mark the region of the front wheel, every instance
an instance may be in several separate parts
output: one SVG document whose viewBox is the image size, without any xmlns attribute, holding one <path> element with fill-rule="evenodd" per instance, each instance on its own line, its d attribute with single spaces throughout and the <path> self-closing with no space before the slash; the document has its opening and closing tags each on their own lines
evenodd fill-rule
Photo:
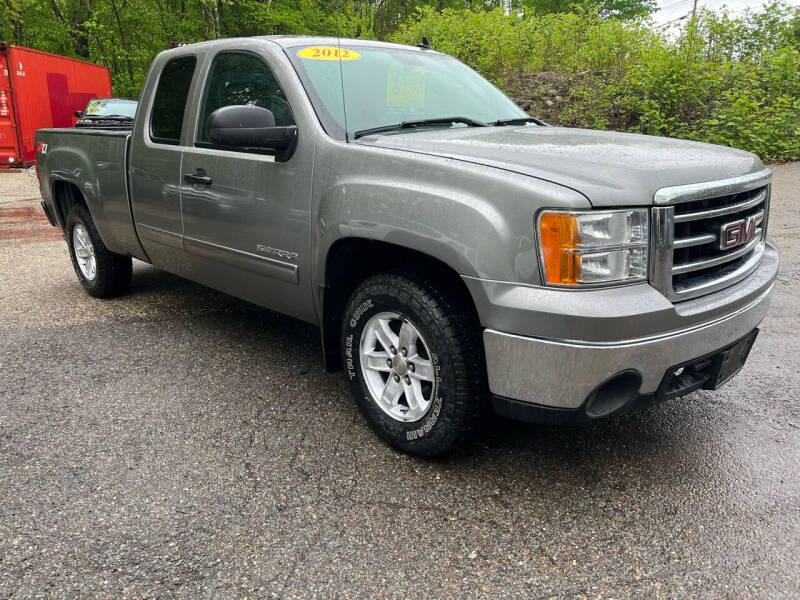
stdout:
<svg viewBox="0 0 800 600">
<path fill-rule="evenodd" d="M 485 370 L 479 328 L 470 305 L 458 295 L 444 291 L 415 274 L 385 273 L 371 277 L 358 286 L 347 305 L 342 328 L 342 349 L 345 366 L 357 404 L 374 431 L 387 442 L 405 452 L 422 457 L 442 454 L 467 437 L 475 428 L 486 405 L 484 390 Z"/>
<path fill-rule="evenodd" d="M 72 263 L 79 280 L 86 291 L 92 296 L 106 298 L 117 296 L 128 290 L 132 274 L 132 261 L 130 257 L 117 254 L 108 250 L 99 235 L 87 208 L 81 204 L 76 204 L 71 209 L 67 219 L 67 237 Z"/>
</svg>

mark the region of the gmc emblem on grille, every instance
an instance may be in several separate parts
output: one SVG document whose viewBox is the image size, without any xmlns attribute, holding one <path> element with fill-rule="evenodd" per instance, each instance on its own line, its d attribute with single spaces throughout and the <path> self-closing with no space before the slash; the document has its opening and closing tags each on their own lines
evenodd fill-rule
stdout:
<svg viewBox="0 0 800 600">
<path fill-rule="evenodd" d="M 764 216 L 764 210 L 742 219 L 722 225 L 720 231 L 720 250 L 728 250 L 743 245 L 761 236 L 762 231 L 759 225 L 763 222 Z"/>
</svg>

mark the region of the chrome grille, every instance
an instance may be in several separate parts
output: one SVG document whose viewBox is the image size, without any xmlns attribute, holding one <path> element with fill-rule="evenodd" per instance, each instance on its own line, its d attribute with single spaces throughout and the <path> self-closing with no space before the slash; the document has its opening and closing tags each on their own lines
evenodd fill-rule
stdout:
<svg viewBox="0 0 800 600">
<path fill-rule="evenodd" d="M 764 252 L 770 191 L 770 171 L 766 169 L 760 172 L 735 179 L 661 189 L 657 192 L 652 222 L 651 283 L 670 299 L 676 301 L 692 298 L 718 290 L 740 281 L 756 268 Z"/>
</svg>

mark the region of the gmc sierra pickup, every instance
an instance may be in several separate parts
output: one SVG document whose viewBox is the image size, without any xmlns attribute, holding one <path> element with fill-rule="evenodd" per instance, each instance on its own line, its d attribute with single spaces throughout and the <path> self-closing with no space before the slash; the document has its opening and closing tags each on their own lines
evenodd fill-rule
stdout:
<svg viewBox="0 0 800 600">
<path fill-rule="evenodd" d="M 743 365 L 766 311 L 779 265 L 778 251 L 766 238 L 771 174 L 756 156 L 739 150 L 680 140 L 548 126 L 527 114 L 466 65 L 429 47 L 307 37 L 257 37 L 190 44 L 158 54 L 145 82 L 132 131 L 53 129 L 37 133 L 38 164 L 44 212 L 64 232 L 78 279 L 89 294 L 105 298 L 125 292 L 130 282 L 132 257 L 200 283 L 320 326 L 325 368 L 344 370 L 359 408 L 376 433 L 395 447 L 416 455 L 439 455 L 467 436 L 489 408 L 508 417 L 541 422 L 574 422 L 618 414 L 727 382 Z"/>
</svg>

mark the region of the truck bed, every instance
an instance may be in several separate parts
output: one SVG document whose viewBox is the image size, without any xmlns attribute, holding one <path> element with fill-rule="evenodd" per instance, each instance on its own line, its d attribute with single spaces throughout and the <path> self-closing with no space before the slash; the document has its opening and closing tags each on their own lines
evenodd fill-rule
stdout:
<svg viewBox="0 0 800 600">
<path fill-rule="evenodd" d="M 54 201 L 55 186 L 74 185 L 85 198 L 100 235 L 107 247 L 114 252 L 143 258 L 144 254 L 135 232 L 128 191 L 128 176 L 127 169 L 131 131 L 65 128 L 39 130 L 36 135 L 36 142 L 41 190 L 45 201 L 56 209 L 54 216 L 61 228 L 65 226 L 68 207 Z"/>
</svg>

